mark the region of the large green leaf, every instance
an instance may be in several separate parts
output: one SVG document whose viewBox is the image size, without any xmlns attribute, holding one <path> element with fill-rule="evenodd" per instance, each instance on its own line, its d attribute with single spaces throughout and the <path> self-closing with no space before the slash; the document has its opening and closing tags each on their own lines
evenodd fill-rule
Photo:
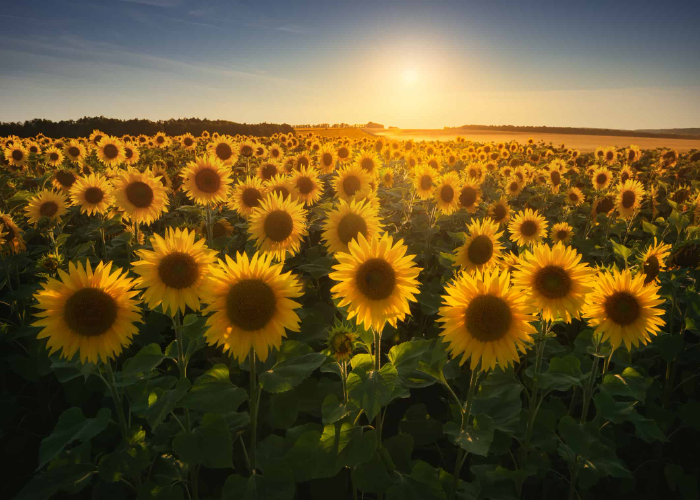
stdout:
<svg viewBox="0 0 700 500">
<path fill-rule="evenodd" d="M 487 415 L 480 414 L 474 417 L 473 425 L 469 425 L 466 429 L 462 429 L 454 422 L 447 422 L 444 426 L 444 431 L 448 436 L 452 442 L 456 444 L 468 452 L 476 455 L 487 456 L 492 441 L 494 436 L 494 427 L 493 420 Z"/>
<path fill-rule="evenodd" d="M 401 433 L 409 435 L 413 438 L 414 445 L 418 447 L 425 446 L 434 442 L 441 438 L 443 434 L 442 424 L 437 419 L 433 418 L 428 414 L 426 405 L 421 403 L 410 406 L 404 414 L 402 419 L 399 423 L 399 429 Z"/>
<path fill-rule="evenodd" d="M 106 408 L 100 409 L 95 418 L 85 418 L 80 408 L 74 407 L 63 412 L 60 417 L 51 435 L 43 439 L 40 445 L 39 454 L 39 465 L 37 469 L 40 469 L 63 451 L 65 447 L 77 440 L 84 442 L 89 440 L 101 432 L 106 428 L 111 417 L 111 411 Z"/>
<path fill-rule="evenodd" d="M 259 380 L 262 387 L 267 391 L 273 393 L 285 392 L 297 386 L 311 375 L 313 371 L 321 366 L 327 358 L 324 354 L 315 352 L 308 345 L 294 341 L 288 340 L 283 342 L 277 356 L 276 363 L 271 369 L 260 374 Z"/>
<path fill-rule="evenodd" d="M 147 420 L 153 430 L 160 425 L 168 414 L 174 410 L 179 402 L 187 393 L 191 385 L 188 379 L 180 379 L 175 386 L 175 388 L 170 390 L 165 390 L 158 388 L 154 389 L 149 395 L 148 400 L 148 409 L 146 410 Z"/>
<path fill-rule="evenodd" d="M 395 367 L 390 363 L 386 363 L 378 372 L 375 370 L 368 371 L 358 370 L 353 370 L 349 375 L 347 381 L 347 389 L 351 397 L 357 405 L 365 411 L 369 420 L 372 421 L 382 408 L 390 401 L 398 378 L 398 374 Z"/>
<path fill-rule="evenodd" d="M 154 369 L 158 367 L 165 357 L 161 349 L 160 345 L 153 343 L 145 346 L 134 356 L 125 362 L 122 369 L 122 374 L 125 383 L 133 382 L 141 378 L 148 377 Z"/>
<path fill-rule="evenodd" d="M 410 475 L 401 475 L 399 484 L 389 487 L 386 493 L 386 500 L 444 500 L 447 498 L 440 480 L 440 472 L 427 463 L 419 460 L 414 462 L 413 469 Z"/>
<path fill-rule="evenodd" d="M 79 483 L 88 480 L 92 474 L 96 472 L 96 468 L 91 464 L 67 464 L 60 467 L 54 468 L 33 477 L 15 497 L 13 500 L 44 500 L 50 498 L 56 493 L 62 490 L 69 490 L 75 487 Z"/>
<path fill-rule="evenodd" d="M 178 406 L 194 410 L 211 413 L 229 413 L 237 411 L 241 403 L 246 400 L 248 396 L 246 391 L 233 385 L 230 380 L 228 367 L 223 364 L 217 364 L 199 377 L 192 386 L 187 394 L 179 401 Z"/>
<path fill-rule="evenodd" d="M 173 451 L 183 460 L 191 464 L 201 464 L 207 467 L 216 468 L 225 468 L 232 467 L 232 440 L 226 420 L 219 414 L 208 413 L 204 417 L 201 424 L 190 433 L 180 433 L 173 441 Z"/>
<path fill-rule="evenodd" d="M 556 356 L 550 360 L 549 366 L 547 371 L 539 375 L 539 385 L 542 390 L 550 390 L 567 391 L 573 386 L 581 386 L 581 380 L 583 375 L 580 369 L 580 360 L 576 357 L 572 355 L 568 355 L 561 358 Z"/>
</svg>

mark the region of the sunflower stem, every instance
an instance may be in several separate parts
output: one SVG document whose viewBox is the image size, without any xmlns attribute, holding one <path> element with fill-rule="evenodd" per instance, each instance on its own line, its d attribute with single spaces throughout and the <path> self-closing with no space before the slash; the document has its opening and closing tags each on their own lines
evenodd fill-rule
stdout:
<svg viewBox="0 0 700 500">
<path fill-rule="evenodd" d="M 208 244 L 209 248 L 213 248 L 213 220 L 211 204 L 207 203 L 206 208 L 206 218 L 207 236 Z"/>
<path fill-rule="evenodd" d="M 178 350 L 178 358 L 177 362 L 181 380 L 186 378 L 187 362 L 184 351 L 183 338 L 181 330 L 182 326 L 181 325 L 180 312 L 177 310 L 173 316 L 173 322 L 176 335 L 176 342 Z M 190 475 L 191 487 L 193 494 L 195 500 L 199 499 L 198 492 L 198 470 L 196 465 L 190 465 Z M 188 434 L 192 432 L 191 419 L 189 409 L 185 408 L 186 430 Z"/>
<path fill-rule="evenodd" d="M 525 445 L 525 458 L 530 451 L 530 445 L 536 416 L 539 405 L 537 399 L 539 395 L 538 392 L 539 377 L 543 360 L 544 351 L 546 340 L 550 327 L 550 322 L 542 319 L 541 335 L 536 344 L 536 355 L 535 370 L 533 376 L 533 382 L 532 393 L 529 402 L 526 436 Z"/>
<path fill-rule="evenodd" d="M 381 332 L 379 332 L 373 328 L 374 336 L 374 368 L 377 375 L 378 375 L 381 367 Z M 381 446 L 382 428 L 382 415 L 380 410 L 377 414 L 375 419 L 378 438 L 378 442 Z"/>
<path fill-rule="evenodd" d="M 471 415 L 472 404 L 478 388 L 479 368 L 475 367 L 471 372 L 470 383 L 468 391 L 467 399 L 461 409 L 462 411 L 461 430 L 464 431 L 467 429 Z M 459 447 L 458 453 L 455 461 L 455 465 L 453 473 L 453 485 L 451 498 L 455 499 L 457 492 L 461 470 L 461 469 L 468 455 L 463 448 Z"/>
<path fill-rule="evenodd" d="M 249 354 L 250 376 L 250 391 L 249 400 L 250 422 L 250 448 L 249 452 L 250 466 L 250 471 L 251 475 L 255 475 L 256 467 L 257 431 L 257 419 L 258 401 L 259 397 L 258 392 L 258 385 L 256 369 L 256 355 L 253 347 L 251 347 Z"/>
<path fill-rule="evenodd" d="M 108 361 L 104 363 L 107 374 L 108 389 L 109 389 L 116 408 L 118 419 L 123 437 L 126 442 L 127 439 L 128 431 L 124 414 L 123 409 L 122 401 L 117 389 L 115 376 L 110 362 Z"/>
</svg>

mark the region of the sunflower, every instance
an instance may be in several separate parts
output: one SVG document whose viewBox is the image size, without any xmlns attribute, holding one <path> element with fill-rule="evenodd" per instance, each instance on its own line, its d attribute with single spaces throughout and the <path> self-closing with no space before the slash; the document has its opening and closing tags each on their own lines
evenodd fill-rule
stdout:
<svg viewBox="0 0 700 500">
<path fill-rule="evenodd" d="M 195 150 L 197 146 L 197 140 L 190 132 L 180 136 L 180 143 L 182 147 L 186 150 Z"/>
<path fill-rule="evenodd" d="M 510 286 L 510 272 L 494 270 L 483 272 L 478 272 L 474 275 L 464 273 L 446 286 L 443 305 L 439 311 L 438 322 L 443 323 L 440 335 L 445 342 L 449 343 L 448 349 L 453 357 L 461 356 L 460 365 L 471 359 L 470 366 L 473 371 L 479 367 L 483 371 L 499 366 L 504 368 L 519 360 L 518 350 L 524 353 L 528 344 L 536 330 L 530 323 L 537 319 L 533 314 L 535 307 L 529 303 L 527 296 L 518 289 Z"/>
<path fill-rule="evenodd" d="M 66 212 L 67 200 L 66 196 L 61 192 L 46 189 L 39 192 L 37 195 L 30 199 L 28 204 L 25 208 L 25 212 L 29 223 L 35 225 L 44 217 L 54 220 L 58 220 Z"/>
<path fill-rule="evenodd" d="M 487 215 L 495 222 L 501 225 L 505 225 L 510 218 L 510 207 L 506 197 L 502 196 L 489 206 Z"/>
<path fill-rule="evenodd" d="M 283 155 L 284 154 L 282 149 L 279 145 L 275 144 L 272 144 L 268 149 L 268 156 L 270 160 L 275 161 L 279 160 Z"/>
<path fill-rule="evenodd" d="M 134 165 L 139 162 L 140 156 L 140 152 L 136 144 L 130 143 L 123 143 L 124 155 L 124 162 L 128 165 Z"/>
<path fill-rule="evenodd" d="M 53 146 L 46 149 L 45 154 L 47 164 L 53 167 L 59 166 L 63 161 L 65 157 L 62 151 L 54 146 Z"/>
<path fill-rule="evenodd" d="M 173 316 L 179 311 L 184 314 L 187 306 L 194 311 L 199 311 L 202 289 L 206 282 L 210 264 L 216 262 L 215 252 L 207 248 L 204 239 L 195 240 L 196 235 L 195 231 L 166 228 L 165 239 L 156 233 L 150 240 L 153 251 L 140 249 L 137 253 L 141 260 L 133 263 L 134 271 L 140 276 L 135 287 L 146 289 L 143 294 L 143 299 L 151 310 L 161 305 L 164 312 Z"/>
<path fill-rule="evenodd" d="M 270 254 L 279 261 L 284 261 L 287 252 L 293 255 L 299 251 L 302 238 L 307 234 L 305 212 L 303 204 L 295 201 L 290 197 L 285 200 L 281 196 L 270 193 L 260 203 L 260 207 L 253 209 L 250 221 L 249 231 L 251 238 L 256 240 L 257 249 L 266 254 Z"/>
<path fill-rule="evenodd" d="M 198 157 L 193 161 L 188 163 L 186 167 L 179 173 L 183 179 L 182 190 L 196 203 L 202 205 L 214 204 L 226 201 L 231 183 L 231 172 L 217 156 L 211 155 Z"/>
<path fill-rule="evenodd" d="M 11 146 L 6 147 L 3 152 L 5 160 L 9 162 L 10 165 L 16 167 L 20 167 L 24 165 L 27 161 L 28 157 L 28 152 L 21 143 L 17 142 Z"/>
<path fill-rule="evenodd" d="M 134 323 L 140 321 L 141 317 L 137 300 L 132 299 L 139 293 L 133 290 L 134 281 L 119 269 L 112 272 L 112 263 L 99 263 L 93 271 L 89 261 L 85 265 L 70 263 L 68 273 L 58 269 L 60 280 L 49 278 L 40 291 L 35 294 L 38 303 L 35 307 L 41 310 L 34 315 L 39 318 L 32 326 L 42 327 L 37 339 L 48 338 L 47 347 L 51 354 L 61 349 L 61 357 L 71 359 L 78 353 L 81 363 L 96 363 L 100 360 L 107 362 L 120 354 L 124 347 L 130 346 L 132 337 L 139 332 Z"/>
<path fill-rule="evenodd" d="M 584 195 L 580 189 L 572 185 L 568 190 L 566 194 L 566 202 L 574 206 L 577 206 L 583 203 L 584 199 Z"/>
<path fill-rule="evenodd" d="M 338 198 L 346 200 L 359 199 L 366 197 L 371 189 L 372 176 L 362 168 L 355 165 L 349 165 L 349 166 L 338 169 L 337 174 L 333 182 L 336 195 Z"/>
<path fill-rule="evenodd" d="M 294 163 L 293 170 L 297 171 L 303 168 L 309 168 L 312 164 L 311 157 L 307 153 L 303 152 L 294 157 Z"/>
<path fill-rule="evenodd" d="M 349 249 L 348 244 L 352 241 L 357 239 L 358 234 L 362 234 L 366 239 L 370 239 L 382 230 L 376 209 L 372 207 L 371 202 L 367 200 L 357 201 L 353 200 L 349 202 L 340 199 L 339 207 L 328 212 L 328 217 L 324 224 L 322 236 L 329 253 L 343 252 L 348 253 Z"/>
<path fill-rule="evenodd" d="M 524 187 L 524 183 L 521 183 L 517 177 L 511 177 L 508 181 L 505 186 L 506 193 L 511 197 L 515 198 L 521 193 Z"/>
<path fill-rule="evenodd" d="M 465 175 L 469 178 L 471 182 L 477 183 L 481 183 L 484 175 L 484 167 L 479 163 L 471 163 L 465 170 Z"/>
<path fill-rule="evenodd" d="M 539 214 L 536 210 L 526 209 L 517 213 L 515 217 L 509 222 L 509 230 L 511 234 L 510 240 L 521 246 L 525 246 L 530 244 L 538 242 L 547 237 L 547 230 L 548 224 L 543 216 Z"/>
<path fill-rule="evenodd" d="M 603 190 L 608 187 L 612 179 L 612 175 L 610 171 L 605 167 L 600 167 L 595 170 L 592 177 L 592 181 L 594 186 L 596 190 Z"/>
<path fill-rule="evenodd" d="M 87 152 L 85 146 L 77 140 L 71 140 L 68 144 L 64 146 L 63 150 L 66 156 L 71 162 L 75 163 L 79 163 L 83 161 L 87 156 Z"/>
<path fill-rule="evenodd" d="M 615 163 L 617 159 L 617 155 L 616 148 L 611 146 L 612 147 L 605 148 L 604 152 L 603 153 L 603 159 L 606 163 L 611 164 Z"/>
<path fill-rule="evenodd" d="M 77 180 L 78 178 L 74 171 L 70 169 L 60 169 L 55 171 L 52 180 L 52 185 L 56 188 L 60 190 L 68 192 Z"/>
<path fill-rule="evenodd" d="M 91 146 L 96 147 L 97 147 L 99 142 L 107 135 L 101 131 L 97 129 L 94 129 L 92 133 L 90 135 L 88 141 Z"/>
<path fill-rule="evenodd" d="M 355 157 L 354 164 L 369 173 L 373 178 L 377 175 L 381 162 L 380 158 L 374 151 L 370 150 L 363 150 Z"/>
<path fill-rule="evenodd" d="M 607 214 L 613 209 L 615 205 L 612 196 L 605 196 L 594 201 L 592 208 L 591 215 L 595 220 L 598 214 L 603 213 Z"/>
<path fill-rule="evenodd" d="M 114 194 L 117 208 L 125 212 L 124 217 L 138 224 L 143 223 L 148 225 L 158 219 L 167 208 L 167 191 L 165 186 L 148 170 L 142 173 L 131 167 L 114 180 Z"/>
<path fill-rule="evenodd" d="M 640 258 L 641 269 L 639 270 L 645 275 L 644 284 L 645 286 L 651 283 L 656 283 L 659 273 L 667 267 L 665 261 L 670 253 L 671 245 L 664 244 L 663 242 L 657 243 L 656 236 L 653 243 L 645 251 Z"/>
<path fill-rule="evenodd" d="M 477 184 L 467 180 L 462 186 L 457 193 L 458 197 L 459 208 L 464 209 L 471 213 L 476 212 L 481 198 L 481 191 Z"/>
<path fill-rule="evenodd" d="M 621 271 L 605 272 L 599 274 L 593 284 L 593 290 L 586 296 L 586 303 L 583 308 L 583 316 L 588 318 L 588 324 L 596 328 L 594 334 L 602 334 L 602 342 L 609 339 L 614 351 L 623 341 L 628 350 L 640 343 L 645 344 L 650 341 L 650 335 L 656 335 L 665 322 L 661 317 L 664 313 L 663 309 L 657 307 L 665 301 L 658 296 L 659 286 L 652 283 L 644 285 L 645 275 L 640 273 L 633 278 L 629 269 Z"/>
<path fill-rule="evenodd" d="M 334 271 L 328 276 L 337 283 L 331 290 L 334 299 L 339 299 L 338 307 L 348 306 L 348 319 L 356 318 L 356 324 L 363 324 L 365 329 L 373 328 L 375 332 L 381 332 L 386 322 L 395 327 L 397 320 L 403 320 L 406 314 L 410 314 L 408 301 L 416 301 L 415 295 L 419 294 L 417 277 L 420 271 L 415 265 L 414 256 L 405 256 L 407 249 L 402 240 L 394 243 L 392 238 L 386 232 L 383 236 L 375 235 L 368 241 L 360 232 L 357 240 L 349 241 L 349 253 L 341 252 L 334 254 L 339 263 L 333 267 Z"/>
<path fill-rule="evenodd" d="M 628 166 L 624 166 L 620 171 L 620 182 L 623 183 L 627 181 L 627 180 L 631 180 L 634 179 L 635 175 L 631 168 Z"/>
<path fill-rule="evenodd" d="M 548 178 L 549 184 L 551 188 L 552 193 L 558 193 L 562 182 L 562 178 L 561 171 L 555 168 L 548 171 Z"/>
<path fill-rule="evenodd" d="M 6 233 L 4 237 L 4 242 L 1 248 L 3 255 L 10 253 L 11 254 L 18 254 L 22 252 L 26 249 L 26 245 L 22 237 L 22 231 L 14 222 L 10 215 L 0 212 L 0 223 L 4 225 L 4 232 Z"/>
<path fill-rule="evenodd" d="M 453 172 L 449 172 L 440 178 L 435 190 L 434 196 L 434 200 L 439 210 L 446 215 L 450 215 L 458 210 L 459 206 L 459 194 L 460 196 L 459 179 L 457 173 Z"/>
<path fill-rule="evenodd" d="M 234 187 L 231 199 L 228 206 L 239 213 L 243 217 L 247 218 L 251 216 L 255 208 L 260 207 L 260 204 L 264 197 L 266 190 L 260 178 L 247 176 L 245 181 L 237 183 Z"/>
<path fill-rule="evenodd" d="M 633 180 L 628 180 L 621 185 L 617 196 L 617 209 L 621 217 L 628 220 L 641 206 L 641 201 L 644 194 L 644 187 L 639 181 Z"/>
<path fill-rule="evenodd" d="M 153 142 L 156 147 L 161 148 L 165 148 L 170 144 L 170 140 L 166 134 L 162 132 L 158 132 L 153 138 Z"/>
<path fill-rule="evenodd" d="M 265 194 L 269 193 L 273 193 L 278 195 L 285 199 L 291 195 L 291 190 L 292 190 L 289 177 L 283 174 L 273 176 L 269 181 L 264 182 Z"/>
<path fill-rule="evenodd" d="M 124 148 L 122 142 L 115 137 L 105 136 L 98 142 L 96 150 L 99 160 L 105 165 L 109 167 L 115 167 L 124 161 L 125 157 Z"/>
<path fill-rule="evenodd" d="M 207 151 L 210 156 L 216 158 L 219 162 L 225 166 L 231 166 L 237 161 L 236 148 L 233 141 L 227 136 L 221 136 L 207 144 Z"/>
<path fill-rule="evenodd" d="M 283 337 L 287 337 L 284 329 L 299 332 L 300 317 L 294 311 L 302 306 L 291 299 L 302 296 L 302 288 L 291 272 L 283 273 L 281 264 L 272 265 L 271 256 L 255 253 L 250 260 L 246 254 L 240 252 L 233 261 L 227 254 L 225 262 L 220 260 L 217 265 L 211 266 L 209 279 L 207 285 L 203 290 L 203 302 L 210 304 L 203 314 L 212 313 L 205 324 L 209 327 L 204 334 L 208 345 L 222 345 L 224 351 L 229 351 L 240 362 L 244 361 L 252 349 L 261 361 L 266 361 L 270 348 L 279 349 Z"/>
<path fill-rule="evenodd" d="M 328 340 L 327 344 L 330 352 L 337 362 L 349 361 L 353 355 L 353 344 L 357 337 L 351 326 L 344 321 L 336 321 L 336 322 L 328 333 Z"/>
<path fill-rule="evenodd" d="M 292 195 L 295 200 L 302 201 L 307 207 L 313 205 L 320 199 L 323 194 L 323 186 L 318 176 L 318 171 L 313 167 L 302 167 L 292 174 L 289 180 L 292 190 Z"/>
<path fill-rule="evenodd" d="M 281 167 L 276 160 L 269 160 L 261 163 L 258 168 L 257 173 L 258 178 L 264 181 L 268 181 L 281 172 Z"/>
<path fill-rule="evenodd" d="M 413 174 L 414 178 L 413 185 L 420 199 L 426 200 L 433 196 L 438 176 L 437 171 L 427 165 L 419 165 L 414 170 Z"/>
<path fill-rule="evenodd" d="M 513 275 L 513 285 L 520 288 L 542 312 L 542 318 L 547 321 L 553 321 L 560 315 L 568 324 L 572 318 L 580 319 L 580 310 L 584 303 L 586 294 L 590 291 L 595 272 L 584 263 L 580 263 L 582 256 L 574 249 L 558 243 L 552 247 L 544 243 L 535 245 L 532 251 L 525 252 L 520 258 L 520 265 Z"/>
<path fill-rule="evenodd" d="M 553 225 L 552 230 L 550 235 L 554 243 L 570 244 L 573 234 L 573 229 L 567 222 L 561 222 Z"/>
<path fill-rule="evenodd" d="M 465 240 L 465 244 L 455 249 L 455 266 L 459 266 L 464 270 L 470 273 L 477 271 L 483 271 L 496 265 L 504 249 L 499 239 L 503 236 L 503 232 L 498 232 L 499 225 L 490 219 L 474 220 L 467 228 L 469 234 Z"/>
<path fill-rule="evenodd" d="M 105 214 L 115 201 L 114 197 L 112 193 L 113 188 L 107 179 L 99 174 L 92 174 L 86 177 L 80 177 L 73 185 L 70 190 L 70 196 L 73 204 L 80 206 L 80 211 L 89 215 L 93 215 L 94 213 Z"/>
<path fill-rule="evenodd" d="M 227 236 L 231 236 L 234 232 L 234 228 L 227 219 L 223 218 L 218 218 L 213 221 L 212 228 L 212 236 L 214 240 L 221 237 Z M 203 221 L 199 227 L 199 233 L 203 238 L 208 238 L 208 231 L 206 221 Z"/>
<path fill-rule="evenodd" d="M 380 177 L 382 184 L 385 188 L 389 189 L 393 187 L 394 179 L 394 175 L 393 171 L 389 168 L 384 168 L 380 173 Z"/>
</svg>

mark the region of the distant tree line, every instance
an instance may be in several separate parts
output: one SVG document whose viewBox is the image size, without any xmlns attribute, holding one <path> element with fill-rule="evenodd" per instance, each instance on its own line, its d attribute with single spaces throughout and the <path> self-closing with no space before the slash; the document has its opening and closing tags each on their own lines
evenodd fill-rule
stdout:
<svg viewBox="0 0 700 500">
<path fill-rule="evenodd" d="M 44 119 L 34 119 L 22 122 L 0 122 L 0 136 L 15 135 L 21 137 L 33 137 L 40 133 L 52 138 L 67 137 L 85 137 L 90 135 L 94 129 L 98 129 L 107 134 L 117 136 L 130 135 L 135 136 L 141 134 L 152 136 L 160 131 L 172 136 L 188 133 L 198 136 L 205 130 L 211 133 L 217 132 L 221 134 L 233 135 L 270 136 L 276 133 L 286 133 L 293 132 L 293 128 L 287 124 L 244 124 L 223 120 L 212 120 L 193 118 L 172 119 L 165 121 L 154 121 L 143 119 L 135 119 L 123 120 L 100 116 L 98 117 L 86 117 L 76 120 L 63 120 L 56 122 Z"/>
<path fill-rule="evenodd" d="M 655 133 L 630 130 L 587 128 L 563 127 L 533 126 L 493 125 L 462 125 L 464 126 L 454 128 L 469 130 L 485 130 L 515 132 L 546 133 L 583 135 L 619 136 L 636 137 L 665 138 L 679 138 L 698 139 L 698 135 L 687 134 Z"/>
</svg>

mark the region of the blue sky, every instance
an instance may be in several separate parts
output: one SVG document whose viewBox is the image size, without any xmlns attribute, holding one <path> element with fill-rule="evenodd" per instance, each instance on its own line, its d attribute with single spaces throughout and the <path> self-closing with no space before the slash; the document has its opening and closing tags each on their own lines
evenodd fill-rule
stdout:
<svg viewBox="0 0 700 500">
<path fill-rule="evenodd" d="M 0 121 L 40 118 L 60 119 L 94 115 L 159 119 L 193 116 L 251 122 L 261 121 L 299 123 L 376 121 L 402 127 L 441 127 L 468 123 L 639 128 L 700 126 L 700 2 L 535 2 L 495 1 L 463 2 L 324 2 L 144 0 L 116 1 L 4 1 L 0 21 Z"/>
</svg>

